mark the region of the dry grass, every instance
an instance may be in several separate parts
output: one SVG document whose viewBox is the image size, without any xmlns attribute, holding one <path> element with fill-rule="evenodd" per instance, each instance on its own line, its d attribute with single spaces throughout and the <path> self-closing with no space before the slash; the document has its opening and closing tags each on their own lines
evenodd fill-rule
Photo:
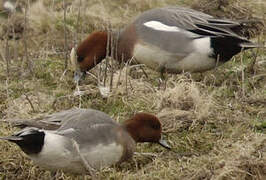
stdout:
<svg viewBox="0 0 266 180">
<path fill-rule="evenodd" d="M 105 98 L 100 91 L 103 87 L 104 81 L 103 76 L 99 72 L 104 69 L 105 62 L 93 69 L 82 83 L 79 94 L 72 80 L 73 73 L 67 71 L 63 77 L 64 67 L 64 49 L 68 50 L 89 33 L 98 29 L 104 29 L 109 25 L 114 28 L 121 28 L 135 16 L 148 9 L 161 6 L 177 4 L 175 0 L 151 0 L 109 1 L 99 0 L 83 1 L 74 1 L 66 0 L 66 22 L 63 21 L 63 1 L 39 1 L 31 1 L 27 11 L 26 35 L 23 31 L 25 23 L 23 11 L 14 15 L 10 15 L 8 19 L 1 17 L 0 33 L 2 38 L 0 44 L 0 118 L 31 118 L 74 107 L 93 108 L 104 111 L 120 122 L 129 117 L 136 112 L 143 111 L 155 113 L 162 121 L 164 135 L 173 148 L 173 151 L 168 151 L 156 145 L 144 144 L 138 145 L 137 152 L 144 152 L 148 154 L 137 154 L 131 161 L 123 163 L 118 167 L 112 167 L 104 169 L 96 175 L 101 179 L 266 179 L 266 109 L 266 52 L 262 50 L 249 51 L 235 57 L 228 63 L 214 70 L 200 74 L 194 74 L 168 75 L 166 89 L 158 82 L 159 74 L 143 66 L 143 70 L 150 76 L 145 76 L 140 66 L 126 66 L 121 69 L 113 62 L 113 82 L 110 88 L 110 83 L 112 71 L 108 68 L 108 74 L 104 89 L 112 89 Z M 11 143 L 0 141 L 0 152 L 2 156 L 0 163 L 0 179 L 51 179 L 54 175 L 34 165 L 21 151 L 18 147 Z M 178 5 L 192 6 L 217 15 L 238 18 L 248 13 L 247 17 L 253 17 L 261 19 L 265 22 L 265 12 L 266 6 L 264 1 L 257 0 L 233 1 L 219 0 L 200 3 L 196 0 L 189 1 L 178 1 Z M 57 172 L 54 179 L 90 179 L 89 176 L 75 176 L 67 173 Z M 1 128 L 0 135 L 7 135 L 17 130 L 6 124 L 0 124 Z M 260 28 L 255 31 L 255 40 L 265 41 L 265 29 Z M 21 10 L 25 9 L 28 1 L 21 1 Z M 67 47 L 64 43 L 64 27 L 67 33 Z M 32 60 L 33 72 L 29 68 L 29 60 Z M 24 37 L 28 48 L 26 55 Z M 218 2 L 222 3 L 221 7 L 217 7 Z"/>
</svg>

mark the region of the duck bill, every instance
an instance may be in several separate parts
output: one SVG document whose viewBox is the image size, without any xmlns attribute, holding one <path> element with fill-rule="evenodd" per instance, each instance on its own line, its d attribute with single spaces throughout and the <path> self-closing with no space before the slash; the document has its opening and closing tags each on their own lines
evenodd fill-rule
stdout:
<svg viewBox="0 0 266 180">
<path fill-rule="evenodd" d="M 169 143 L 165 142 L 167 141 L 165 140 L 161 137 L 161 138 L 158 143 L 165 148 L 170 149 L 171 149 L 171 146 L 167 144 Z"/>
<path fill-rule="evenodd" d="M 85 77 L 86 73 L 81 71 L 79 69 L 75 71 L 74 74 L 74 78 L 73 79 L 75 83 L 79 83 L 80 80 Z"/>
</svg>

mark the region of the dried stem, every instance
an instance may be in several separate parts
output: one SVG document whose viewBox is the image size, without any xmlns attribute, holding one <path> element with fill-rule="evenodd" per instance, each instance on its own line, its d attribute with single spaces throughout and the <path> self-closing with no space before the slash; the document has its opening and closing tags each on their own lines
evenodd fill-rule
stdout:
<svg viewBox="0 0 266 180">
<path fill-rule="evenodd" d="M 79 33 L 81 28 L 80 29 L 81 25 L 80 23 L 81 19 L 81 10 L 82 2 L 83 1 L 79 0 L 78 13 L 76 25 L 76 31 L 75 40 L 75 44 L 80 41 Z"/>
<path fill-rule="evenodd" d="M 107 47 L 108 51 L 107 50 L 108 54 L 107 52 L 108 56 L 110 53 L 110 57 L 108 57 L 108 61 L 110 61 L 110 70 L 111 74 L 110 81 L 110 91 L 112 90 L 113 82 L 114 69 L 113 58 L 115 58 L 116 48 L 117 42 L 118 40 L 116 35 L 115 37 L 115 33 L 112 30 L 111 24 L 109 24 L 108 27 L 108 39 L 109 43 Z"/>
<path fill-rule="evenodd" d="M 5 85 L 6 89 L 6 96 L 8 100 L 9 98 L 9 93 L 10 95 L 9 90 L 9 79 L 8 76 L 5 82 L 6 87 Z"/>
<path fill-rule="evenodd" d="M 27 2 L 27 3 L 24 14 L 24 26 L 23 37 L 24 51 L 27 64 L 30 71 L 31 75 L 33 75 L 33 66 L 32 62 L 29 58 L 28 51 L 27 36 L 27 15 L 29 4 L 29 0 Z"/>
<path fill-rule="evenodd" d="M 251 63 L 249 67 L 249 70 L 248 71 L 254 75 L 256 74 L 254 67 L 257 61 L 257 58 L 259 54 L 259 49 L 258 47 L 255 51 L 255 53 L 253 53 L 254 55 L 253 61 Z M 258 35 L 258 41 L 257 42 L 261 43 L 262 42 L 260 38 L 261 37 L 263 37 L 263 31 L 260 35 L 259 37 Z"/>
<path fill-rule="evenodd" d="M 36 112 L 35 108 L 34 108 L 33 104 L 27 94 L 24 94 L 26 99 L 29 103 L 34 113 L 35 112 Z"/>
<path fill-rule="evenodd" d="M 66 29 L 66 4 L 65 0 L 63 0 L 64 10 L 64 45 L 65 59 L 65 71 L 67 69 L 68 65 L 68 60 L 67 55 L 68 57 L 67 44 L 67 36 L 66 32 L 67 34 Z"/>
<path fill-rule="evenodd" d="M 81 108 L 82 104 L 82 96 L 79 86 L 79 82 L 77 82 L 77 86 L 76 84 L 79 95 L 79 108 Z"/>
<path fill-rule="evenodd" d="M 8 37 L 6 37 L 5 46 L 5 56 L 1 56 L 3 57 L 4 60 L 5 58 L 6 64 L 6 71 L 7 79 L 9 77 L 10 73 L 10 65 L 9 50 L 9 41 Z"/>
<path fill-rule="evenodd" d="M 107 61 L 110 61 L 110 67 L 111 65 L 110 69 L 111 73 L 110 82 L 110 91 L 112 90 L 113 80 L 113 76 L 114 72 L 113 67 L 114 69 L 113 64 L 113 60 L 114 54 L 113 56 L 115 46 L 114 41 L 115 43 L 114 37 L 114 33 L 112 31 L 111 26 L 111 24 L 109 28 L 110 34 L 110 40 L 111 46 L 109 47 L 111 52 L 110 55 L 111 53 L 111 57 L 107 58 L 110 59 Z"/>
<path fill-rule="evenodd" d="M 78 155 L 79 155 L 82 162 L 86 169 L 89 173 L 91 175 L 92 179 L 96 179 L 95 172 L 94 174 L 95 170 L 96 169 L 92 168 L 92 167 L 87 160 L 80 151 L 80 150 L 79 146 L 75 140 L 72 140 L 73 144 L 74 147 Z"/>
<path fill-rule="evenodd" d="M 126 65 L 126 82 L 125 80 L 126 84 L 126 95 L 128 95 L 128 86 L 127 88 L 128 84 L 127 86 L 128 80 L 128 73 L 129 63 L 130 65 L 133 59 L 133 57 L 126 63 L 125 67 Z M 122 59 L 123 61 L 123 58 Z"/>
<path fill-rule="evenodd" d="M 122 64 L 121 66 L 122 62 L 119 66 L 119 74 L 116 86 L 117 89 L 118 87 L 120 82 L 122 71 Z"/>
<path fill-rule="evenodd" d="M 14 57 L 14 61 L 17 62 L 18 62 L 18 51 L 14 50 L 16 51 L 13 51 Z M 14 42 L 16 39 L 15 27 L 13 25 L 12 29 L 12 33 L 13 35 L 12 34 L 13 38 Z M 14 46 L 15 46 L 14 49 L 18 49 L 19 47 L 19 43 L 15 43 Z"/>
<path fill-rule="evenodd" d="M 146 78 L 148 79 L 149 77 L 144 68 L 142 67 L 146 65 L 142 64 L 139 64 L 141 65 L 139 66 Z M 136 61 L 134 62 L 138 63 L 134 57 L 132 57 L 133 61 Z"/>
<path fill-rule="evenodd" d="M 105 66 L 104 76 L 104 80 L 103 84 L 105 88 L 107 76 L 107 69 L 109 57 L 108 57 L 110 49 L 111 39 L 111 33 L 109 28 L 109 24 L 107 27 L 107 42 L 106 51 Z"/>
<path fill-rule="evenodd" d="M 104 76 L 104 80 L 103 85 L 105 88 L 107 76 L 108 63 L 108 61 L 106 58 L 105 63 Z"/>
<path fill-rule="evenodd" d="M 257 58 L 259 54 L 259 49 L 254 50 L 256 51 L 254 54 L 254 56 L 253 61 L 252 61 L 250 66 L 249 67 L 249 72 L 253 74 L 254 76 L 256 73 L 256 72 L 254 68 L 255 65 L 257 61 Z"/>
<path fill-rule="evenodd" d="M 128 95 L 128 90 L 127 86 L 128 78 L 128 63 L 126 63 L 126 95 Z"/>
<path fill-rule="evenodd" d="M 10 58 L 9 54 L 10 55 L 9 49 L 9 45 L 8 30 L 6 34 L 5 45 L 5 53 L 1 52 L 0 51 L 2 59 L 6 62 L 6 74 L 7 80 L 10 74 Z M 9 19 L 10 21 L 10 15 L 8 15 L 7 23 L 9 24 L 10 23 Z"/>
<path fill-rule="evenodd" d="M 67 71 L 67 69 L 65 69 L 60 78 L 60 81 L 62 81 L 64 76 L 65 76 L 65 75 Z"/>
<path fill-rule="evenodd" d="M 245 76 L 243 75 L 245 75 L 244 71 L 244 67 L 243 60 L 244 52 L 242 49 L 241 58 L 241 64 L 242 68 L 241 69 L 241 77 L 242 81 L 241 79 L 242 83 L 242 86 L 241 84 L 242 88 L 242 97 L 245 97 L 245 86 L 244 82 L 245 80 Z"/>
</svg>

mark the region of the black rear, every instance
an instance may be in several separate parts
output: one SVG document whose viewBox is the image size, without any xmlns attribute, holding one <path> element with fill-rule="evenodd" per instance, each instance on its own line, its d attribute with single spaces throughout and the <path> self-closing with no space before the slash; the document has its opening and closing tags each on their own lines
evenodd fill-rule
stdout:
<svg viewBox="0 0 266 180">
<path fill-rule="evenodd" d="M 247 41 L 249 40 L 242 39 L 235 37 L 228 36 L 226 37 L 211 37 L 211 48 L 213 48 L 213 55 L 210 56 L 222 62 L 226 62 L 231 59 L 234 55 L 238 54 L 241 50 L 245 50 L 253 47 L 246 48 L 248 47 L 242 48 L 241 45 L 243 43 L 247 43 L 251 44 L 253 42 Z"/>
<path fill-rule="evenodd" d="M 10 136 L 2 138 L 1 139 L 9 140 L 8 141 L 16 143 L 22 150 L 24 152 L 29 155 L 34 154 L 38 154 L 42 149 L 44 142 L 45 133 L 44 132 L 37 129 L 25 129 L 21 131 L 11 136 Z"/>
</svg>

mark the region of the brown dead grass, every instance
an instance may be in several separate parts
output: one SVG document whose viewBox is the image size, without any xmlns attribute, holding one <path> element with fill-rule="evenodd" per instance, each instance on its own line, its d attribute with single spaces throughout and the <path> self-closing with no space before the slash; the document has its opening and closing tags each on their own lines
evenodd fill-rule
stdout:
<svg viewBox="0 0 266 180">
<path fill-rule="evenodd" d="M 145 76 L 140 66 L 127 66 L 121 69 L 115 64 L 113 68 L 114 73 L 112 89 L 110 86 L 111 70 L 108 65 L 107 79 L 104 87 L 103 72 L 99 75 L 100 65 L 93 69 L 80 86 L 80 94 L 72 81 L 72 72 L 67 72 L 63 77 L 64 65 L 64 26 L 62 6 L 62 1 L 55 1 L 54 5 L 47 1 L 38 1 L 30 6 L 28 10 L 27 38 L 29 58 L 33 61 L 33 74 L 28 70 L 23 39 L 14 40 L 10 38 L 6 49 L 6 39 L 0 40 L 0 57 L 10 57 L 9 68 L 11 73 L 7 76 L 5 59 L 0 58 L 0 117 L 4 119 L 9 118 L 32 118 L 74 107 L 93 108 L 104 111 L 120 122 L 129 117 L 136 112 L 144 111 L 156 114 L 162 120 L 164 136 L 173 147 L 173 151 L 168 151 L 156 145 L 144 144 L 139 144 L 136 151 L 147 154 L 136 154 L 132 160 L 124 163 L 117 167 L 106 168 L 96 174 L 101 179 L 265 179 L 266 173 L 265 120 L 266 80 L 265 51 L 261 50 L 245 52 L 243 56 L 243 67 L 241 63 L 241 55 L 237 56 L 230 62 L 214 70 L 200 74 L 167 75 L 166 90 L 163 85 L 159 86 L 159 74 L 143 66 L 143 70 L 150 76 Z M 174 0 L 155 1 L 149 0 L 111 1 L 82 1 L 81 8 L 78 0 L 73 1 L 67 0 L 67 17 L 66 26 L 68 42 L 68 49 L 90 32 L 99 29 L 105 29 L 110 23 L 113 28 L 121 28 L 135 16 L 148 9 L 161 6 L 177 4 Z M 34 165 L 16 145 L 0 140 L 0 153 L 3 157 L 0 161 L 0 178 L 5 179 L 51 179 L 54 175 Z M 217 1 L 203 1 L 199 4 L 195 1 L 177 2 L 186 6 L 193 4 L 206 12 L 219 13 L 215 15 L 237 19 L 244 15 L 265 19 L 264 2 L 259 0 L 252 3 L 248 0 L 242 1 L 229 1 L 218 11 Z M 90 179 L 90 176 L 76 176 L 58 171 L 54 179 Z M 0 135 L 8 135 L 17 130 L 6 124 L 0 123 Z M 108 93 L 108 97 L 103 97 L 100 91 L 102 87 L 113 90 Z M 265 34 L 256 33 L 258 40 L 265 41 Z M 5 37 L 9 36 L 7 30 L 3 30 L 4 20 L 0 26 Z M 16 15 L 11 18 L 23 20 L 23 14 Z M 77 21 L 79 8 L 81 9 L 79 21 Z M 105 62 L 101 64 L 103 70 Z M 24 36 L 20 33 L 20 38 Z"/>
</svg>

